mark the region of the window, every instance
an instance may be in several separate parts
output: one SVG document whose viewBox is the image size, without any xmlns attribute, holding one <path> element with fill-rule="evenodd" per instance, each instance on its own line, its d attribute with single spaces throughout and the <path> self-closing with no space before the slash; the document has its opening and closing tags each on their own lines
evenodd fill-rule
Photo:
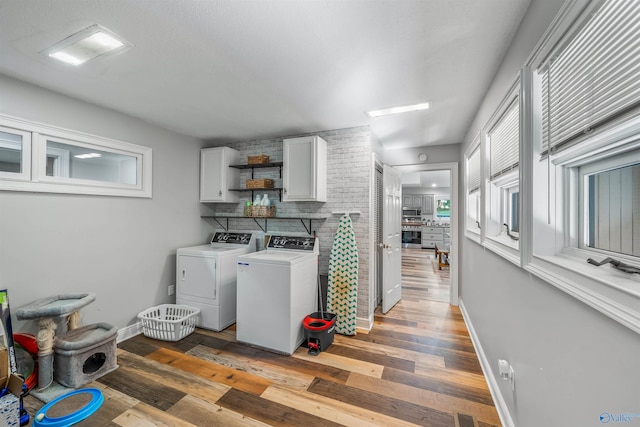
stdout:
<svg viewBox="0 0 640 427">
<path fill-rule="evenodd" d="M 478 134 L 469 148 L 469 153 L 465 153 L 465 179 L 467 200 L 466 207 L 466 215 L 465 234 L 473 240 L 480 241 L 481 222 L 480 211 L 480 192 L 481 172 L 480 168 L 481 164 L 480 159 L 480 140 Z"/>
<path fill-rule="evenodd" d="M 485 146 L 488 168 L 486 199 L 485 245 L 505 257 L 520 265 L 519 248 L 519 236 L 517 230 L 519 226 L 519 157 L 520 135 L 520 79 L 518 78 L 512 86 L 485 128 Z"/>
<path fill-rule="evenodd" d="M 0 138 L 0 190 L 93 194 L 136 197 L 151 197 L 151 149 L 141 146 L 24 121 L 9 117 L 0 117 Z"/>
<path fill-rule="evenodd" d="M 22 130 L 0 126 L 0 179 L 13 180 L 28 180 L 30 176 L 30 162 L 31 134 Z"/>
<path fill-rule="evenodd" d="M 635 155 L 616 157 L 607 162 L 596 162 L 579 168 L 580 182 L 584 187 L 579 193 L 584 197 L 583 207 L 580 211 L 583 231 L 580 235 L 580 247 L 594 249 L 614 257 L 618 254 L 636 257 L 640 257 L 640 156 Z"/>
<path fill-rule="evenodd" d="M 634 0 L 608 0 L 592 2 L 585 6 L 569 2 L 560 14 L 573 21 L 560 21 L 544 39 L 554 41 L 552 46 L 544 46 L 531 60 L 533 86 L 533 127 L 531 144 L 525 144 L 533 161 L 531 187 L 533 205 L 527 221 L 531 222 L 530 252 L 524 264 L 528 270 L 617 321 L 640 333 L 640 275 L 630 272 L 640 267 L 640 29 L 640 3 Z"/>
<path fill-rule="evenodd" d="M 520 215 L 519 202 L 519 192 L 518 188 L 512 188 L 507 190 L 508 192 L 507 197 L 509 201 L 507 205 L 507 212 L 505 212 L 505 217 L 509 219 L 510 230 L 516 237 L 519 232 Z"/>
<path fill-rule="evenodd" d="M 40 170 L 42 180 L 54 182 L 89 182 L 93 181 L 93 185 L 102 185 L 102 183 L 108 183 L 112 185 L 135 186 L 137 182 L 137 156 L 112 150 L 107 151 L 103 148 L 88 144 L 64 140 L 52 137 L 43 137 L 47 159 L 44 170 Z"/>
<path fill-rule="evenodd" d="M 450 199 L 443 199 L 437 198 L 436 201 L 436 218 L 450 218 L 451 214 L 451 204 Z"/>
</svg>

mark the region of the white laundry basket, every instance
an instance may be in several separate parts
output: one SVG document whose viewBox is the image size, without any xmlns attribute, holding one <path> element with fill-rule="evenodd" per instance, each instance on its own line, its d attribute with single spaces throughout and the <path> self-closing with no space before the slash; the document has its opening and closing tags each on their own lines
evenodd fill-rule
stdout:
<svg viewBox="0 0 640 427">
<path fill-rule="evenodd" d="M 138 318 L 142 321 L 144 335 L 150 338 L 167 341 L 179 341 L 193 332 L 197 323 L 198 317 L 200 313 L 200 309 L 184 305 L 170 304 L 165 304 L 152 307 L 138 314 Z"/>
</svg>

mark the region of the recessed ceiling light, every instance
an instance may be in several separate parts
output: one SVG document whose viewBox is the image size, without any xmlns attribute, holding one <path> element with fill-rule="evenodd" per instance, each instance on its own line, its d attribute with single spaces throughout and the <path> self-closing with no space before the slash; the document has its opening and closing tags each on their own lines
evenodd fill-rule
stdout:
<svg viewBox="0 0 640 427">
<path fill-rule="evenodd" d="M 81 65 L 87 61 L 102 55 L 122 48 L 130 45 L 113 33 L 98 25 L 93 25 L 85 29 L 68 37 L 40 53 L 72 65 Z"/>
<path fill-rule="evenodd" d="M 387 109 L 375 110 L 366 112 L 367 116 L 372 118 L 386 115 L 402 113 L 415 111 L 424 110 L 429 108 L 429 102 L 426 102 L 413 105 L 403 106 L 388 108 Z"/>
<path fill-rule="evenodd" d="M 74 155 L 75 158 L 82 159 L 87 159 L 101 157 L 101 154 L 97 153 L 85 153 L 87 154 Z"/>
<path fill-rule="evenodd" d="M 432 187 L 436 187 L 437 186 L 434 182 L 432 185 Z"/>
</svg>

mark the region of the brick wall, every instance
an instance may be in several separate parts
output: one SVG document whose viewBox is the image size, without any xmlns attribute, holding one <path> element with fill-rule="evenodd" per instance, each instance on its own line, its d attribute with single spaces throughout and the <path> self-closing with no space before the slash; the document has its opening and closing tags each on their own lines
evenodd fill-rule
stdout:
<svg viewBox="0 0 640 427">
<path fill-rule="evenodd" d="M 351 215 L 354 227 L 359 256 L 358 293 L 358 317 L 369 318 L 369 282 L 370 232 L 369 228 L 371 171 L 372 135 L 369 126 L 312 133 L 323 138 L 327 142 L 328 186 L 327 203 L 313 202 L 279 202 L 277 193 L 269 191 L 268 195 L 277 211 L 277 216 L 326 216 L 327 220 L 316 220 L 312 222 L 312 230 L 318 235 L 320 246 L 320 274 L 327 274 L 328 270 L 329 256 L 334 235 L 341 215 L 333 215 L 333 211 L 359 211 L 361 215 Z M 262 140 L 236 143 L 229 145 L 239 151 L 244 164 L 248 155 L 265 154 L 270 156 L 272 161 L 283 161 L 282 137 Z M 279 234 L 306 235 L 306 231 L 301 221 L 268 221 L 268 233 Z M 241 204 L 208 204 L 213 213 L 221 214 L 235 213 L 242 216 L 244 201 L 251 199 L 251 193 L 241 193 Z M 260 230 L 252 219 L 230 220 L 229 228 L 237 230 Z M 256 169 L 255 178 L 274 178 L 275 187 L 281 187 L 282 182 L 277 169 Z M 241 188 L 244 188 L 246 179 L 251 179 L 251 170 L 241 170 Z M 209 220 L 213 227 L 219 228 L 215 221 Z M 292 135 L 285 138 L 289 138 L 306 135 Z"/>
</svg>

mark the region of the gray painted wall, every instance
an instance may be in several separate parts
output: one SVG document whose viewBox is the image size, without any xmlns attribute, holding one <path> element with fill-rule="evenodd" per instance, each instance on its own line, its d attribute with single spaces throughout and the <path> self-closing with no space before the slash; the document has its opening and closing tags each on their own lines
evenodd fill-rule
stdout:
<svg viewBox="0 0 640 427">
<path fill-rule="evenodd" d="M 120 328 L 134 323 L 138 312 L 155 305 L 174 301 L 167 294 L 167 286 L 175 282 L 175 248 L 204 243 L 208 232 L 207 224 L 200 219 L 199 186 L 199 153 L 201 141 L 171 132 L 103 108 L 85 103 L 0 75 L 0 112 L 25 119 L 151 147 L 153 151 L 153 199 L 0 191 L 0 288 L 7 288 L 14 317 L 16 309 L 37 299 L 70 292 L 93 292 L 97 294 L 96 301 L 81 312 L 82 323 L 108 322 Z M 35 330 L 33 323 L 17 322 L 13 331 Z"/>
<path fill-rule="evenodd" d="M 599 416 L 604 411 L 612 413 L 640 413 L 640 337 L 630 330 L 472 241 L 461 236 L 460 291 L 462 299 L 514 422 L 519 427 L 600 425 Z M 461 152 L 460 162 L 466 148 L 497 106 L 527 58 L 561 6 L 561 1 L 534 0 L 531 5 L 509 50 L 466 136 Z M 507 359 L 515 369 L 516 386 L 515 391 L 497 375 L 497 358 Z M 463 172 L 461 168 L 460 194 L 463 194 Z M 460 211 L 460 222 L 464 223 L 464 206 Z M 640 423 L 636 417 L 631 423 Z"/>
</svg>

